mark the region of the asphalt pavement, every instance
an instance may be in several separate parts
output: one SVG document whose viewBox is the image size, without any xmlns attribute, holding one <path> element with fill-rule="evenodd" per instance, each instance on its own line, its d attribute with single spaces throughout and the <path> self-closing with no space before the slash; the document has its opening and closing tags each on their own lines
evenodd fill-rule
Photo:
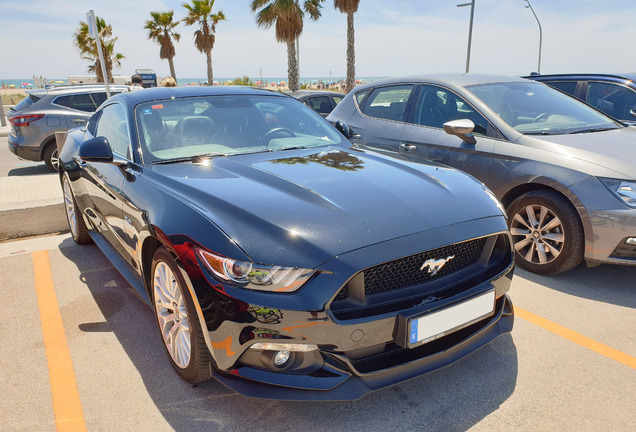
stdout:
<svg viewBox="0 0 636 432">
<path fill-rule="evenodd" d="M 358 401 L 308 403 L 252 399 L 238 395 L 213 380 L 194 386 L 184 383 L 170 367 L 150 308 L 137 295 L 94 244 L 76 246 L 68 234 L 49 235 L 0 241 L 0 282 L 4 313 L 0 333 L 0 430 L 23 431 L 101 430 L 164 431 L 283 431 L 310 430 L 364 432 L 381 430 L 404 431 L 636 431 L 636 267 L 608 266 L 588 268 L 583 264 L 568 273 L 545 278 L 516 269 L 510 294 L 516 309 L 514 330 L 455 364 L 405 383 L 367 395 Z M 29 216 L 42 225 L 55 218 L 55 207 L 62 212 L 56 230 L 66 230 L 59 178 L 47 171 L 43 163 L 21 161 L 8 151 L 6 138 L 0 138 L 0 231 L 5 230 L 9 219 L 23 225 Z M 57 391 L 60 381 L 69 391 Z M 66 417 L 59 410 L 70 409 L 72 414 Z"/>
<path fill-rule="evenodd" d="M 94 244 L 76 246 L 67 234 L 0 243 L 0 267 L 7 270 L 0 277 L 5 312 L 0 338 L 4 351 L 0 359 L 0 430 L 25 431 L 81 430 L 64 428 L 81 420 L 88 431 L 301 431 L 308 430 L 362 432 L 386 430 L 397 431 L 636 431 L 636 364 L 623 364 L 612 355 L 618 352 L 636 361 L 636 294 L 633 289 L 636 269 L 616 266 L 579 267 L 563 275 L 547 278 L 517 270 L 510 293 L 518 312 L 512 334 L 502 336 L 485 347 L 450 366 L 402 384 L 370 394 L 357 401 L 308 403 L 252 399 L 236 394 L 214 380 L 191 386 L 180 379 L 169 364 L 150 308 L 137 296 Z M 72 378 L 77 398 L 52 390 L 60 375 L 60 362 L 50 360 L 60 353 L 50 348 L 46 332 L 56 324 L 43 309 L 54 302 L 71 367 L 65 382 Z M 77 418 L 61 419 L 54 408 L 61 403 L 77 407 Z M 586 338 L 614 351 L 594 350 L 582 345 Z M 54 295 L 50 301 L 41 292 L 48 275 Z M 546 328 L 535 316 L 561 327 L 561 332 Z M 571 339 L 563 329 L 583 337 Z"/>
</svg>

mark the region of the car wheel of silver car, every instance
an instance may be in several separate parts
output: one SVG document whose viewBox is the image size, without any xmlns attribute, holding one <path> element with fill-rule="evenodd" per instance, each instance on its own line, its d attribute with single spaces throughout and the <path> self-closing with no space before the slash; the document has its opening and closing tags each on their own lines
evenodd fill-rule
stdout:
<svg viewBox="0 0 636 432">
<path fill-rule="evenodd" d="M 67 176 L 65 174 L 62 178 L 62 184 L 66 217 L 74 241 L 79 244 L 83 244 L 89 242 L 90 238 L 87 227 L 78 207 Z"/>
<path fill-rule="evenodd" d="M 526 193 L 514 200 L 508 208 L 509 226 L 511 232 L 516 253 L 516 263 L 519 267 L 537 274 L 548 275 L 560 273 L 571 269 L 580 263 L 583 257 L 583 230 L 578 214 L 570 202 L 556 192 L 547 190 L 540 190 Z"/>
<path fill-rule="evenodd" d="M 44 156 L 44 161 L 49 171 L 54 172 L 58 172 L 59 168 L 59 157 L 58 150 L 56 146 L 55 142 L 51 143 L 53 144 L 49 144 L 45 151 Z"/>
<path fill-rule="evenodd" d="M 211 377 L 211 364 L 210 354 L 204 340 L 202 329 L 188 286 L 180 269 L 172 256 L 164 247 L 160 247 L 155 253 L 153 260 L 151 285 L 154 307 L 158 325 L 168 356 L 173 367 L 184 380 L 193 383 L 204 381 Z"/>
</svg>

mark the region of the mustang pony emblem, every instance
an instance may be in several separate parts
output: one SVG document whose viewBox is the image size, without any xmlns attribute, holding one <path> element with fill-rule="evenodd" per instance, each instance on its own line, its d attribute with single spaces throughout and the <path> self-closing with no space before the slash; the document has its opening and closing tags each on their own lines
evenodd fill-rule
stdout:
<svg viewBox="0 0 636 432">
<path fill-rule="evenodd" d="M 425 270 L 428 266 L 428 273 L 433 277 L 437 272 L 443 268 L 446 263 L 455 257 L 455 254 L 444 259 L 443 258 L 437 259 L 430 259 L 425 261 L 420 269 L 421 270 Z"/>
</svg>

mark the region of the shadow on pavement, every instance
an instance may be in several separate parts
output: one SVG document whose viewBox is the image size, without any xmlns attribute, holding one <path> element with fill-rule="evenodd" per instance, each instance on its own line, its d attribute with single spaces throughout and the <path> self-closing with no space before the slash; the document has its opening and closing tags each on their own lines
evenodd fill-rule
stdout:
<svg viewBox="0 0 636 432">
<path fill-rule="evenodd" d="M 170 426 L 177 431 L 215 431 L 219 430 L 246 431 L 344 430 L 348 432 L 386 430 L 464 431 L 470 428 L 494 411 L 511 396 L 515 388 L 518 370 L 517 350 L 510 334 L 503 335 L 478 351 L 448 367 L 393 387 L 372 393 L 357 401 L 311 403 L 267 400 L 247 398 L 231 391 L 213 379 L 209 381 L 193 386 L 180 379 L 169 362 L 155 322 L 153 311 L 134 291 L 94 245 L 61 249 L 62 254 L 77 265 L 81 273 L 80 278 L 85 283 L 105 318 L 105 322 L 80 324 L 80 330 L 87 332 L 113 332 L 138 371 L 152 400 Z"/>
<path fill-rule="evenodd" d="M 13 169 L 8 172 L 7 176 L 23 176 L 34 175 L 51 174 L 55 174 L 50 172 L 44 163 L 35 165 L 31 165 Z"/>
<path fill-rule="evenodd" d="M 596 267 L 588 267 L 583 263 L 567 272 L 551 276 L 543 276 L 524 271 L 517 267 L 515 275 L 530 281 L 561 292 L 567 294 L 588 299 L 636 309 L 636 298 L 634 291 L 636 276 L 636 267 L 604 264 Z"/>
</svg>

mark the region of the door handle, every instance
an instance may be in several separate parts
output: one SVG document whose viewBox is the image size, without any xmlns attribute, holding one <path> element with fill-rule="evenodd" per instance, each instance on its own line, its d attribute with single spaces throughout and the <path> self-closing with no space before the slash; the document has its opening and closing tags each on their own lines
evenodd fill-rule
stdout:
<svg viewBox="0 0 636 432">
<path fill-rule="evenodd" d="M 78 124 L 85 123 L 86 121 L 86 119 L 78 118 L 74 118 L 76 119 L 72 119 L 71 122 L 74 123 Z"/>
<path fill-rule="evenodd" d="M 351 140 L 356 140 L 356 141 L 361 139 L 361 135 L 359 134 L 355 134 L 351 136 Z"/>
<path fill-rule="evenodd" d="M 417 146 L 412 144 L 400 144 L 400 147 L 406 151 L 408 151 L 406 152 L 415 151 L 417 148 Z"/>
</svg>

